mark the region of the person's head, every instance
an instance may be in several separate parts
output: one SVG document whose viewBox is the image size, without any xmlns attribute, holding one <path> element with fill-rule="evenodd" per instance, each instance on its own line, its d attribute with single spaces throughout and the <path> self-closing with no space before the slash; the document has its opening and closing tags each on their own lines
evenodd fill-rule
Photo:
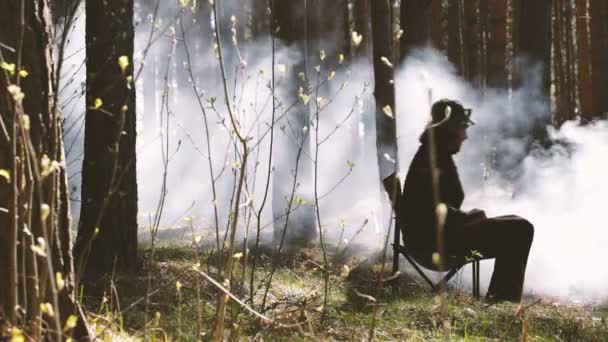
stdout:
<svg viewBox="0 0 608 342">
<path fill-rule="evenodd" d="M 428 133 L 430 129 L 434 130 L 435 143 L 438 148 L 453 154 L 459 152 L 463 142 L 467 139 L 467 128 L 475 123 L 470 119 L 471 109 L 465 109 L 461 103 L 455 100 L 443 99 L 434 103 L 431 108 L 431 121 L 426 127 L 421 139 L 423 141 L 429 138 Z"/>
</svg>

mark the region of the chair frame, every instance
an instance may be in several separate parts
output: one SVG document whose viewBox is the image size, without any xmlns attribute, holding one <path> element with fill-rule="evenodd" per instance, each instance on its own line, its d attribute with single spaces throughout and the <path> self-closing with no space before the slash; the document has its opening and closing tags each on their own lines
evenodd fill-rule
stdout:
<svg viewBox="0 0 608 342">
<path fill-rule="evenodd" d="M 394 219 L 394 231 L 393 256 L 393 274 L 397 274 L 399 270 L 399 256 L 403 255 L 419 274 L 430 286 L 432 291 L 435 292 L 442 288 L 462 267 L 471 262 L 472 264 L 473 297 L 478 300 L 480 299 L 480 261 L 482 258 L 474 256 L 469 260 L 449 269 L 448 273 L 437 283 L 433 283 L 424 272 L 415 260 L 413 259 L 406 246 L 400 242 L 402 224 L 400 215 L 397 214 L 399 206 L 399 199 L 401 196 L 401 185 L 396 176 L 396 172 L 390 175 L 383 179 L 384 188 L 389 196 L 395 216 Z M 398 276 L 394 281 L 393 289 L 398 290 Z"/>
<path fill-rule="evenodd" d="M 396 222 L 394 231 L 393 256 L 393 275 L 399 270 L 399 260 L 400 254 L 404 256 L 406 260 L 410 263 L 417 272 L 428 284 L 433 292 L 436 292 L 445 284 L 464 266 L 470 262 L 472 265 L 472 274 L 473 296 L 476 300 L 480 300 L 480 258 L 476 257 L 472 257 L 470 261 L 451 268 L 443 278 L 439 282 L 435 283 L 431 281 L 416 261 L 412 258 L 411 254 L 406 246 L 402 244 L 400 240 L 401 236 L 401 225 Z M 398 283 L 396 280 L 395 284 L 395 288 L 398 289 Z"/>
</svg>

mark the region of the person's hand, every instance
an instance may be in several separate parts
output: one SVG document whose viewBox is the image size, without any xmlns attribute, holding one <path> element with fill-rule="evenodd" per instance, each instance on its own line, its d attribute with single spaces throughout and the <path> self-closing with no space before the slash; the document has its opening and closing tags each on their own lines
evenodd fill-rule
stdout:
<svg viewBox="0 0 608 342">
<path fill-rule="evenodd" d="M 465 225 L 472 225 L 477 223 L 483 220 L 487 219 L 487 217 L 485 213 L 485 211 L 478 209 L 473 209 L 467 212 L 466 211 Z"/>
</svg>

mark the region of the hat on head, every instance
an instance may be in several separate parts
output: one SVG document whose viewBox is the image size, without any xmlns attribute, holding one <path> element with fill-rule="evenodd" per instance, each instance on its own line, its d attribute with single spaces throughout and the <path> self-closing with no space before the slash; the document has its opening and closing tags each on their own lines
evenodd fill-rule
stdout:
<svg viewBox="0 0 608 342">
<path fill-rule="evenodd" d="M 434 103 L 431 108 L 431 122 L 428 123 L 425 129 L 426 131 L 430 128 L 457 127 L 468 127 L 476 123 L 470 119 L 473 110 L 469 109 L 465 109 L 461 103 L 455 100 L 443 99 Z"/>
</svg>

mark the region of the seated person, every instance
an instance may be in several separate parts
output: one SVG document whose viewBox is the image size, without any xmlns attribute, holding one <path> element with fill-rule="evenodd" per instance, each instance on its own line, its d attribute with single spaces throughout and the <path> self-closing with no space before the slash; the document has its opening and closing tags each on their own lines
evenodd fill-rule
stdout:
<svg viewBox="0 0 608 342">
<path fill-rule="evenodd" d="M 404 230 L 403 234 L 409 250 L 428 255 L 438 252 L 438 247 L 443 249 L 442 256 L 464 258 L 476 251 L 484 258 L 495 258 L 495 265 L 487 295 L 488 300 L 496 300 L 521 301 L 526 266 L 534 231 L 532 224 L 523 218 L 516 216 L 504 216 L 488 218 L 482 210 L 476 209 L 466 212 L 460 209 L 464 195 L 456 166 L 452 158 L 460 149 L 467 136 L 467 128 L 474 123 L 470 119 L 470 110 L 465 108 L 457 101 L 444 99 L 433 104 L 431 110 L 432 120 L 425 129 L 420 138 L 421 144 L 411 163 L 405 182 L 402 197 L 399 203 L 399 214 L 402 219 Z M 436 179 L 433 183 L 431 175 L 431 161 L 435 164 Z M 442 227 L 442 240 L 438 240 L 439 227 Z M 433 144 L 435 152 L 432 159 L 430 151 Z M 441 202 L 440 210 L 435 210 Z"/>
</svg>

